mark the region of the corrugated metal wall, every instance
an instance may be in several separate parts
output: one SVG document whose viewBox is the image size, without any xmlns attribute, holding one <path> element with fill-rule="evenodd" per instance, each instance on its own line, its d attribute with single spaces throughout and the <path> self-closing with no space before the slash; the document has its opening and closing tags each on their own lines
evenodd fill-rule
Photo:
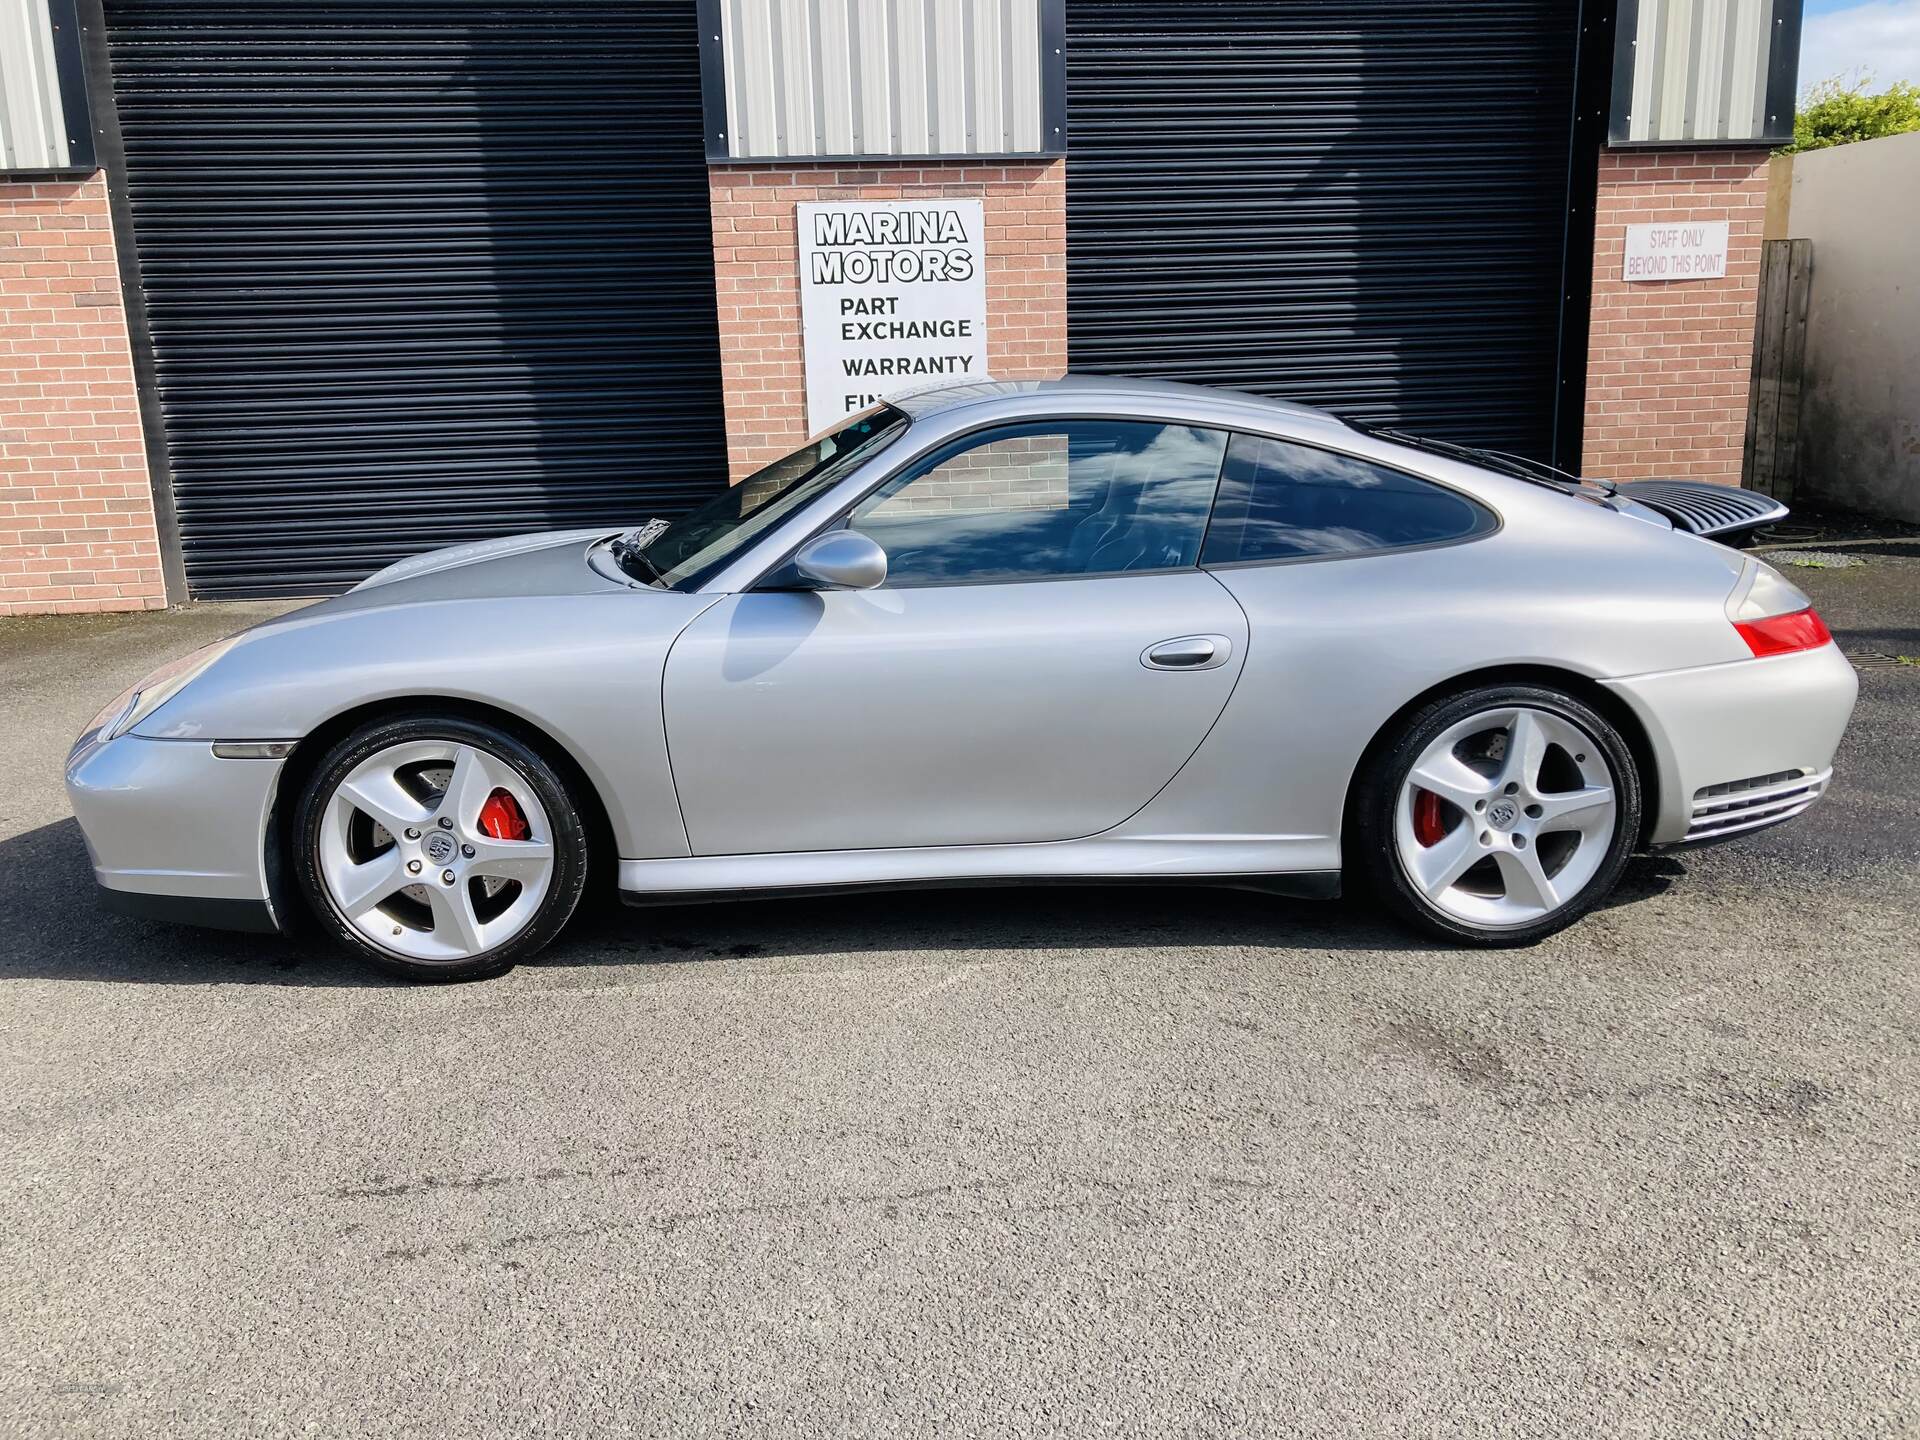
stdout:
<svg viewBox="0 0 1920 1440">
<path fill-rule="evenodd" d="M 47 0 L 0 0 L 0 173 L 68 169 L 71 159 L 53 42 L 52 22 Z"/>
<path fill-rule="evenodd" d="M 1342 414 L 1552 459 L 1555 451 L 1579 12 L 1569 0 L 1120 0 L 1072 0 L 1068 7 L 1068 115 L 1073 147 L 1067 170 L 1069 360 L 1072 368 L 1222 385 L 1324 406 Z"/>
<path fill-rule="evenodd" d="M 679 0 L 308 0 L 109 0 L 105 14 L 137 256 L 187 580 L 195 597 L 232 598 L 334 592 L 408 553 L 522 531 L 639 521 L 682 511 L 725 486 L 727 474 L 695 11 Z"/>
<path fill-rule="evenodd" d="M 1041 0 L 718 0 L 724 65 L 726 137 L 720 158 L 748 158 L 1034 154 L 1050 148 L 1043 128 Z"/>
<path fill-rule="evenodd" d="M 1631 68 L 1630 85 L 1622 85 L 1627 111 L 1614 117 L 1613 143 L 1775 142 L 1791 135 L 1791 74 L 1782 98 L 1777 76 L 1783 67 L 1791 71 L 1797 56 L 1798 4 L 1767 0 L 1629 0 L 1630 14 L 1623 14 L 1623 59 Z"/>
</svg>

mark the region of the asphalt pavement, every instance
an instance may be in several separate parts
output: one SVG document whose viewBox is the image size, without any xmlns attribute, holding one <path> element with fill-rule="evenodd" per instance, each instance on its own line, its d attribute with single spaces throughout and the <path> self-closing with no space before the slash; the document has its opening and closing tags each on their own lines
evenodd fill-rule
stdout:
<svg viewBox="0 0 1920 1440">
<path fill-rule="evenodd" d="M 1356 903 L 1298 904 L 1210 890 L 973 891 L 591 914 L 538 962 L 483 985 L 408 987 L 313 947 L 142 924 L 99 913 L 58 772 L 87 716 L 152 665 L 249 621 L 260 607 L 0 623 L 0 1434 L 25 1436 L 1148 1435 L 1856 1436 L 1920 1434 L 1920 663 L 1920 559 L 1894 550 L 1852 567 L 1794 571 L 1864 662 L 1861 704 L 1830 800 L 1802 821 L 1733 846 L 1637 861 L 1616 903 L 1535 950 L 1479 954 L 1414 943 Z"/>
</svg>

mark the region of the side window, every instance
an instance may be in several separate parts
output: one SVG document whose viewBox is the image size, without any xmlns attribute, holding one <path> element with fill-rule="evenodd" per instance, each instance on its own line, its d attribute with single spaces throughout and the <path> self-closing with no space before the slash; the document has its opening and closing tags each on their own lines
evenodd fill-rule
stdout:
<svg viewBox="0 0 1920 1440">
<path fill-rule="evenodd" d="M 889 585 L 1028 580 L 1195 566 L 1226 447 L 1225 433 L 1176 425 L 1099 420 L 1026 423 L 977 435 L 894 478 L 855 507 L 847 524 L 873 538 L 889 554 Z"/>
<path fill-rule="evenodd" d="M 1202 562 L 1214 564 L 1337 555 L 1456 539 L 1493 528 L 1493 517 L 1474 503 L 1446 489 L 1388 467 L 1304 445 L 1236 433 L 1230 446 Z"/>
</svg>

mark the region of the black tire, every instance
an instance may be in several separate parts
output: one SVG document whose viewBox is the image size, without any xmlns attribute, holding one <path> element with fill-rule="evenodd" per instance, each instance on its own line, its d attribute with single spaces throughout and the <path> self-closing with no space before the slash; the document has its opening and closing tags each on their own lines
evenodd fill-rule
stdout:
<svg viewBox="0 0 1920 1440">
<path fill-rule="evenodd" d="M 1504 684 L 1476 688 L 1436 699 L 1415 711 L 1369 756 L 1357 781 L 1350 811 L 1346 866 L 1347 880 L 1379 901 L 1398 921 L 1424 933 L 1468 945 L 1492 947 L 1527 946 L 1570 926 L 1600 904 L 1616 886 L 1637 842 L 1642 821 L 1643 793 L 1638 769 L 1629 746 L 1614 725 L 1589 706 L 1563 692 L 1539 685 Z M 1412 882 L 1401 859 L 1395 836 L 1395 812 L 1406 777 L 1427 747 L 1448 728 L 1481 710 L 1521 705 L 1558 714 L 1579 726 L 1598 743 L 1611 776 L 1617 809 L 1615 831 L 1600 866 L 1579 892 L 1557 909 L 1531 923 L 1507 927 L 1481 926 L 1441 910 Z"/>
<path fill-rule="evenodd" d="M 374 721 L 354 731 L 330 749 L 313 772 L 295 811 L 293 867 L 303 895 L 319 929 L 385 971 L 414 980 L 446 982 L 487 978 L 503 974 L 556 938 L 579 903 L 589 875 L 590 844 L 587 826 L 563 779 L 537 750 L 507 730 L 473 720 L 421 712 Z M 420 740 L 442 740 L 475 747 L 513 768 L 528 783 L 546 811 L 553 830 L 554 866 L 549 888 L 531 920 L 512 938 L 476 955 L 456 961 L 428 961 L 392 953 L 372 944 L 340 914 L 329 896 L 319 869 L 320 830 L 329 797 L 350 772 L 368 757 L 395 744 Z"/>
</svg>

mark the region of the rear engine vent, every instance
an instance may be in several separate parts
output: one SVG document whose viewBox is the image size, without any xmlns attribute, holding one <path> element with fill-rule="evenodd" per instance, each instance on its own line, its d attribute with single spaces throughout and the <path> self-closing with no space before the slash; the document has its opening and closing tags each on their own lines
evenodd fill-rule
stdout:
<svg viewBox="0 0 1920 1440">
<path fill-rule="evenodd" d="M 1618 493 L 1664 514 L 1680 529 L 1696 535 L 1709 536 L 1738 533 L 1776 522 L 1789 514 L 1788 507 L 1773 498 L 1745 489 L 1706 482 L 1670 480 L 1648 480 L 1618 484 Z"/>
<path fill-rule="evenodd" d="M 1832 771 L 1814 772 L 1791 770 L 1703 787 L 1695 792 L 1686 842 L 1700 841 L 1749 830 L 1790 819 L 1808 809 L 1824 792 Z"/>
</svg>

